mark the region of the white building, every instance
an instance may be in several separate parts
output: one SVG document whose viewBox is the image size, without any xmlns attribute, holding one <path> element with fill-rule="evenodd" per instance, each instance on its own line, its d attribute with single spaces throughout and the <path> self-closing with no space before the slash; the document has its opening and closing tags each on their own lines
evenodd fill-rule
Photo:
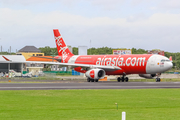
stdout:
<svg viewBox="0 0 180 120">
<path fill-rule="evenodd" d="M 24 56 L 20 55 L 0 55 L 0 72 L 4 72 L 8 73 L 10 71 L 8 70 L 13 70 L 17 72 L 21 72 L 22 74 L 23 70 L 23 63 L 25 63 L 26 59 L 25 60 Z M 8 61 L 4 59 L 7 58 L 9 60 L 11 61 Z M 14 61 L 16 62 L 13 62 Z"/>
</svg>

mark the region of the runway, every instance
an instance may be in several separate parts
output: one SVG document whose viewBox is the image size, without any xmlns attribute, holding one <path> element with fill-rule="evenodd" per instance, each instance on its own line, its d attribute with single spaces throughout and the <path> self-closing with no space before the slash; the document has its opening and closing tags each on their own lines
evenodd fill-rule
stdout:
<svg viewBox="0 0 180 120">
<path fill-rule="evenodd" d="M 0 83 L 0 90 L 47 90 L 60 89 L 58 90 L 65 89 L 151 89 L 162 88 L 160 89 L 169 88 L 180 88 L 180 82 L 127 82 L 129 83 L 123 82 L 125 83 L 119 82 L 121 83 L 115 82 L 105 82 L 91 83 L 85 82 L 79 83 L 76 82 L 72 83 Z"/>
</svg>

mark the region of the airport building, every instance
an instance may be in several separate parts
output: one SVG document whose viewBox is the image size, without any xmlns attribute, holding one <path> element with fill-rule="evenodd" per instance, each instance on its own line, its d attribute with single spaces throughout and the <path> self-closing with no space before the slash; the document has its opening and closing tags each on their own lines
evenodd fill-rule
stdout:
<svg viewBox="0 0 180 120">
<path fill-rule="evenodd" d="M 164 51 L 158 50 L 150 50 L 149 49 L 148 54 L 158 54 L 164 56 L 165 52 L 164 54 Z"/>
<path fill-rule="evenodd" d="M 23 55 L 24 56 L 26 60 L 31 57 L 34 56 L 44 56 L 44 53 L 40 53 L 42 52 L 37 48 L 34 46 L 26 46 L 24 47 L 17 52 L 16 54 L 19 55 Z"/>
<path fill-rule="evenodd" d="M 25 56 L 19 55 L 0 55 L 0 62 L 1 60 L 0 67 L 0 73 L 9 73 L 9 70 L 14 70 L 14 71 L 22 73 L 23 71 L 23 62 L 24 62 L 27 60 L 23 57 Z M 9 59 L 10 61 L 5 60 L 3 57 L 3 56 Z M 11 63 L 11 61 L 19 61 L 15 63 Z"/>
<path fill-rule="evenodd" d="M 31 72 L 34 74 L 37 74 L 40 70 L 41 72 L 43 68 L 48 67 L 46 65 L 37 63 L 35 64 L 26 64 L 26 71 Z M 33 57 L 33 56 L 29 58 L 28 57 L 27 61 L 32 61 L 47 62 L 57 62 L 57 60 L 53 60 L 53 57 L 51 56 L 43 56 L 42 58 L 38 57 Z M 53 65 L 49 66 L 51 69 L 51 71 L 60 71 L 61 69 L 60 70 L 59 65 Z"/>
<path fill-rule="evenodd" d="M 119 55 L 132 54 L 132 50 L 130 49 L 116 49 L 112 51 L 112 54 L 115 55 Z"/>
</svg>

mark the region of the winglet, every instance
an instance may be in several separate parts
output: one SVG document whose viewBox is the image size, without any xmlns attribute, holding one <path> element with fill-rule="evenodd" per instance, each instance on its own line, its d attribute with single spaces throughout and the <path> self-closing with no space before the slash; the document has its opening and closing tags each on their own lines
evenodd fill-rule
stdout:
<svg viewBox="0 0 180 120">
<path fill-rule="evenodd" d="M 172 56 L 171 57 L 170 55 L 169 60 L 172 61 Z"/>
<path fill-rule="evenodd" d="M 9 59 L 4 56 L 1 56 L 7 61 L 11 61 Z"/>
</svg>

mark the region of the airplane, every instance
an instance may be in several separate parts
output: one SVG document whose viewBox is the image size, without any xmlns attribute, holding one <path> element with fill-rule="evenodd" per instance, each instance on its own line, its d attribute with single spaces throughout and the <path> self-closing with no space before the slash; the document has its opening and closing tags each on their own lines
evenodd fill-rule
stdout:
<svg viewBox="0 0 180 120">
<path fill-rule="evenodd" d="M 117 81 L 120 82 L 120 81 L 124 82 L 124 81 L 128 82 L 129 78 L 125 76 L 131 74 L 139 74 L 140 77 L 148 78 L 150 79 L 156 77 L 156 82 L 160 82 L 160 80 L 159 76 L 164 72 L 171 69 L 173 66 L 172 61 L 172 57 L 170 58 L 171 60 L 164 56 L 155 54 L 140 54 L 120 55 L 76 55 L 72 54 L 66 45 L 58 29 L 54 29 L 53 32 L 54 32 L 55 42 L 57 47 L 58 55 L 53 58 L 65 65 L 70 66 L 76 71 L 81 73 L 85 73 L 85 74 L 87 78 L 87 82 L 98 82 L 98 80 L 104 78 L 106 74 L 107 75 L 119 75 L 123 77 L 117 77 Z"/>
<path fill-rule="evenodd" d="M 128 82 L 129 78 L 125 76 L 132 74 L 139 74 L 139 76 L 145 78 L 149 79 L 156 78 L 156 82 L 160 82 L 160 74 L 164 72 L 171 69 L 173 66 L 172 61 L 172 57 L 168 58 L 164 56 L 155 54 L 138 54 L 118 55 L 75 55 L 71 53 L 64 41 L 58 29 L 54 29 L 53 32 L 54 32 L 55 42 L 57 47 L 58 55 L 53 58 L 48 58 L 51 59 L 58 61 L 56 62 L 47 62 L 31 61 L 27 61 L 27 63 L 37 63 L 48 64 L 52 64 L 69 67 L 80 73 L 84 73 L 87 78 L 87 82 L 98 82 L 100 78 L 101 79 L 105 77 L 105 75 L 118 75 L 121 77 L 117 77 L 117 81 L 120 82 Z M 3 56 L 3 57 L 6 61 L 16 63 L 20 63 L 17 61 L 13 61 Z"/>
</svg>

